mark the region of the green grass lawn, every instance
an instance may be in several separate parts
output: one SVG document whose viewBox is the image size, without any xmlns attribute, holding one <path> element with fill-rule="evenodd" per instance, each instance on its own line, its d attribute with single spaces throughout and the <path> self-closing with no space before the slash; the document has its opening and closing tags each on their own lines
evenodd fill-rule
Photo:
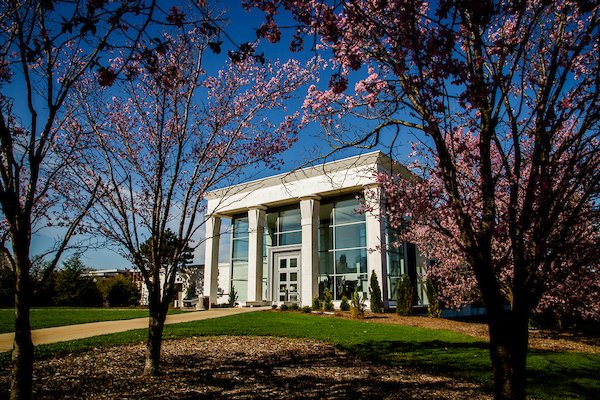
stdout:
<svg viewBox="0 0 600 400">
<path fill-rule="evenodd" d="M 165 326 L 164 339 L 173 339 L 197 336 L 233 335 L 246 336 L 274 336 L 296 338 L 311 338 L 326 341 L 353 354 L 379 362 L 410 367 L 426 372 L 444 375 L 477 383 L 490 391 L 492 387 L 492 375 L 487 342 L 454 332 L 385 324 L 363 321 L 353 321 L 294 313 L 264 312 L 254 312 L 219 318 Z M 600 355 L 534 350 L 529 353 L 528 363 L 529 375 L 529 397 L 537 399 L 594 399 L 600 391 Z M 68 342 L 40 346 L 36 347 L 36 356 L 41 357 L 91 349 L 98 347 L 146 341 L 148 331 L 144 329 Z M 9 352 L 0 356 L 0 363 L 8 363 L 10 358 Z"/>
<path fill-rule="evenodd" d="M 149 313 L 147 309 L 92 308 L 91 308 L 48 307 L 50 308 L 35 308 L 30 311 L 31 329 L 38 329 L 52 327 L 104 321 L 121 320 L 148 317 Z M 14 309 L 0 309 L 0 333 L 14 332 Z M 169 310 L 169 314 L 176 314 L 184 311 L 178 309 Z"/>
</svg>

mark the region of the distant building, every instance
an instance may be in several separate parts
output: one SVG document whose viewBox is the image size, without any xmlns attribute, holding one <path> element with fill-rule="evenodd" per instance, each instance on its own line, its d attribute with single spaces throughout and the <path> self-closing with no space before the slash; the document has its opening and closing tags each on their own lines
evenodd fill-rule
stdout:
<svg viewBox="0 0 600 400">
<path fill-rule="evenodd" d="M 92 277 L 95 282 L 102 279 L 107 279 L 113 276 L 122 275 L 127 275 L 132 273 L 132 271 L 128 269 L 106 269 L 102 270 L 90 270 L 83 275 L 87 276 Z"/>
<path fill-rule="evenodd" d="M 394 308 L 396 304 L 396 289 L 402 274 L 409 274 L 413 279 L 416 295 L 415 306 L 425 306 L 427 302 L 423 277 L 426 272 L 427 260 L 420 255 L 414 245 L 408 243 L 386 249 L 386 245 L 393 241 L 395 233 L 379 215 L 385 204 L 377 184 L 375 173 L 392 172 L 408 177 L 411 172 L 379 151 L 366 154 L 224 188 L 207 193 L 206 252 L 203 294 L 214 304 L 226 301 L 226 294 L 234 287 L 242 305 L 296 303 L 303 306 L 312 305 L 312 299 L 318 295 L 322 298 L 325 288 L 329 288 L 338 307 L 343 295 L 349 297 L 356 288 L 367 297 L 369 281 L 372 271 L 376 272 L 382 292 L 385 308 Z M 224 264 L 219 262 L 220 228 L 222 218 L 232 219 L 230 261 Z M 361 202 L 366 202 L 374 211 L 364 213 L 357 212 Z"/>
</svg>

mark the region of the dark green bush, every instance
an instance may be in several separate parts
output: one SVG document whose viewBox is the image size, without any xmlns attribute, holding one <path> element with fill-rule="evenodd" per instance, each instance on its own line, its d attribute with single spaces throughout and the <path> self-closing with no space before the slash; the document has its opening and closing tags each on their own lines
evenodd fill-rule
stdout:
<svg viewBox="0 0 600 400">
<path fill-rule="evenodd" d="M 429 317 L 436 318 L 441 318 L 441 309 L 440 304 L 435 286 L 429 277 L 426 281 L 426 293 L 428 301 L 428 313 Z"/>
<path fill-rule="evenodd" d="M 283 311 L 288 311 L 289 307 L 285 304 L 283 304 L 280 306 L 280 310 Z"/>
<path fill-rule="evenodd" d="M 349 304 L 347 296 L 343 295 L 341 299 L 340 310 L 343 311 L 350 311 L 350 304 Z"/>
<path fill-rule="evenodd" d="M 55 272 L 55 277 L 54 296 L 53 300 L 54 304 L 61 306 L 101 306 L 103 302 L 103 297 L 92 278 L 84 275 L 87 269 L 83 263 L 79 254 L 75 254 L 65 261 L 62 268 Z"/>
<path fill-rule="evenodd" d="M 306 313 L 311 313 L 311 308 L 308 306 L 304 306 L 302 309 L 303 312 Z"/>
<path fill-rule="evenodd" d="M 398 283 L 397 296 L 397 306 L 396 313 L 399 315 L 413 315 L 414 292 L 411 280 L 408 275 L 403 275 L 401 279 Z"/>
<path fill-rule="evenodd" d="M 369 292 L 370 302 L 370 308 L 373 313 L 383 313 L 383 303 L 381 291 L 375 271 L 372 271 L 370 282 Z"/>
<path fill-rule="evenodd" d="M 235 307 L 239 304 L 237 302 L 238 298 L 238 295 L 233 285 L 229 294 L 228 301 L 228 307 L 231 308 Z"/>
<path fill-rule="evenodd" d="M 357 318 L 361 319 L 364 317 L 365 307 L 365 303 L 364 298 L 359 291 L 358 287 L 356 287 L 354 293 L 352 294 L 351 305 L 351 313 L 353 318 Z"/>
<path fill-rule="evenodd" d="M 298 311 L 300 308 L 298 304 L 293 304 L 289 306 L 289 309 L 293 311 Z"/>
<path fill-rule="evenodd" d="M 98 280 L 97 285 L 104 298 L 111 307 L 124 307 L 139 305 L 140 294 L 137 286 L 133 281 L 133 277 L 130 275 L 116 275 L 104 280 Z"/>
<path fill-rule="evenodd" d="M 195 281 L 192 281 L 192 282 L 188 287 L 186 291 L 186 294 L 184 299 L 188 300 L 197 297 L 197 285 Z"/>
<path fill-rule="evenodd" d="M 332 300 L 332 295 L 328 287 L 325 289 L 324 298 L 324 302 L 323 307 L 325 311 L 334 311 L 334 306 Z"/>
<path fill-rule="evenodd" d="M 313 304 L 312 309 L 315 310 L 321 310 L 322 307 L 321 302 L 318 296 L 316 296 L 313 300 Z"/>
</svg>

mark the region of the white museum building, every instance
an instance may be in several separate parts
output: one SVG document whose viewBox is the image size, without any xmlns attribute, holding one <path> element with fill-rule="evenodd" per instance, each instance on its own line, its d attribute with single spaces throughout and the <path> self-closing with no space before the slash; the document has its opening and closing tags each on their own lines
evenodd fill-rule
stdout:
<svg viewBox="0 0 600 400">
<path fill-rule="evenodd" d="M 392 173 L 407 177 L 410 171 L 383 153 L 377 151 L 215 190 L 207 193 L 206 249 L 203 293 L 211 304 L 226 302 L 222 293 L 228 293 L 233 286 L 239 297 L 238 302 L 243 306 L 293 304 L 310 307 L 315 296 L 322 297 L 326 287 L 331 291 L 336 308 L 345 294 L 349 299 L 356 287 L 367 297 L 371 273 L 375 270 L 382 292 L 385 308 L 395 308 L 397 283 L 403 274 L 411 275 L 415 288 L 415 306 L 427 305 L 423 275 L 427 267 L 427 260 L 419 255 L 414 245 L 405 242 L 400 246 L 387 246 L 394 239 L 394 232 L 379 215 L 379 211 L 385 206 L 376 182 L 376 174 L 382 172 Z M 222 234 L 231 235 L 231 240 L 220 240 L 222 218 L 231 219 L 231 231 Z M 219 262 L 219 248 L 221 243 L 230 245 L 228 263 Z M 358 212 L 361 202 L 369 203 L 372 212 Z"/>
</svg>

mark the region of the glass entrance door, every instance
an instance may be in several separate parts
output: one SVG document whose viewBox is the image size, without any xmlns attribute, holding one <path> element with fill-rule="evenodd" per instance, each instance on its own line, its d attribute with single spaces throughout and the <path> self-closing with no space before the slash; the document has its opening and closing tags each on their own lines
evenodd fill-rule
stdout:
<svg viewBox="0 0 600 400">
<path fill-rule="evenodd" d="M 276 293 L 275 300 L 279 302 L 283 302 L 300 303 L 300 252 L 291 252 L 287 253 L 275 254 L 274 262 L 275 262 L 276 283 L 275 292 Z"/>
</svg>

